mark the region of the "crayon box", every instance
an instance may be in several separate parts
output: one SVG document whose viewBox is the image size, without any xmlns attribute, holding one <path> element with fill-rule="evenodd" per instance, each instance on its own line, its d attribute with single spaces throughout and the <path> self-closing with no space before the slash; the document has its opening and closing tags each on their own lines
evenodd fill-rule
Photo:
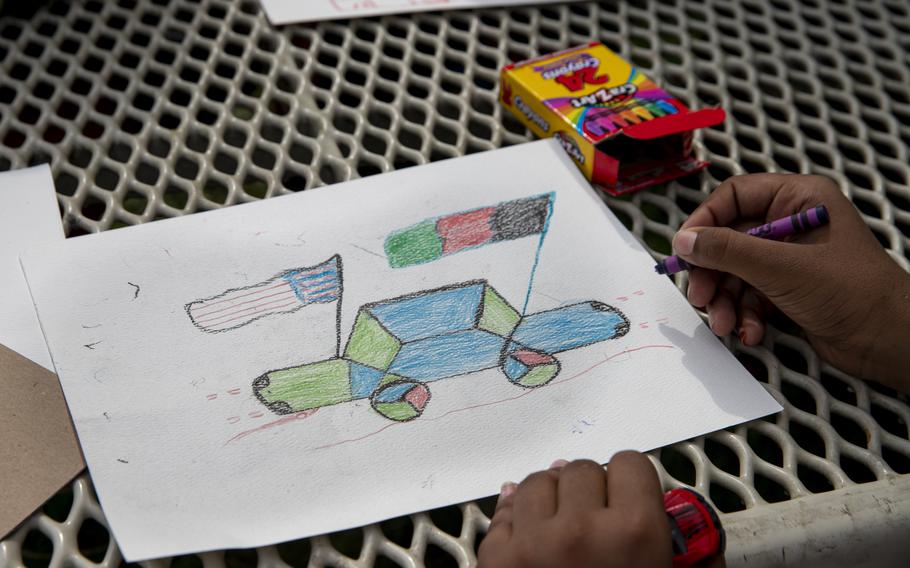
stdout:
<svg viewBox="0 0 910 568">
<path fill-rule="evenodd" d="M 539 137 L 556 137 L 587 178 L 612 195 L 627 193 L 698 171 L 708 164 L 692 156 L 692 131 L 718 124 L 726 118 L 723 109 L 713 108 L 691 111 L 636 68 L 599 42 L 593 43 L 506 66 L 501 73 L 501 102 Z"/>
</svg>

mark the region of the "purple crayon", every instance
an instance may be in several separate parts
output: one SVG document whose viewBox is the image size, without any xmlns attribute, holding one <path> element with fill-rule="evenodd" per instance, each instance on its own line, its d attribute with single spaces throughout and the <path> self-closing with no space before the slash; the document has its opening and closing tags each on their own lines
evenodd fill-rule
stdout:
<svg viewBox="0 0 910 568">
<path fill-rule="evenodd" d="M 813 208 L 751 229 L 747 231 L 748 235 L 766 239 L 777 240 L 826 225 L 829 221 L 829 215 L 825 205 L 820 205 Z M 673 255 L 657 263 L 655 270 L 659 275 L 671 275 L 692 268 L 691 264 L 677 256 Z"/>
<path fill-rule="evenodd" d="M 757 237 L 774 240 L 779 240 L 789 236 L 825 225 L 829 222 L 829 216 L 825 205 L 820 205 L 813 208 L 748 230 L 746 234 Z"/>
</svg>

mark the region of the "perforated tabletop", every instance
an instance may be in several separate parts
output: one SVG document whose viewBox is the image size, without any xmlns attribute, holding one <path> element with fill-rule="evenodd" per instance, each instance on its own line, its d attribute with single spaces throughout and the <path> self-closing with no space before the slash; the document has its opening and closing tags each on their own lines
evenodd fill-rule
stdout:
<svg viewBox="0 0 910 568">
<path fill-rule="evenodd" d="M 690 106 L 721 105 L 730 113 L 727 123 L 697 135 L 697 153 L 714 164 L 702 174 L 607 203 L 656 256 L 667 254 L 674 229 L 722 179 L 744 172 L 782 171 L 827 174 L 852 199 L 880 241 L 906 269 L 910 253 L 910 9 L 903 0 L 739 0 L 609 2 L 427 14 L 272 28 L 255 0 L 95 0 L 84 2 L 50 2 L 30 17 L 0 17 L 0 171 L 50 161 L 69 237 L 245 202 L 530 140 L 528 132 L 497 103 L 498 70 L 506 63 L 598 39 L 626 57 Z M 822 362 L 795 329 L 772 329 L 761 347 L 748 348 L 729 338 L 726 344 L 786 409 L 782 414 L 652 452 L 666 487 L 684 483 L 696 487 L 719 507 L 732 536 L 728 564 L 773 565 L 782 559 L 767 522 L 803 510 L 838 509 L 871 494 L 887 518 L 879 497 L 907 493 L 910 465 L 910 407 L 907 398 L 847 376 Z M 471 564 L 494 501 L 489 500 L 406 517 L 344 533 L 247 551 L 232 551 L 144 563 L 149 566 L 238 565 L 442 566 Z M 113 566 L 122 562 L 86 476 L 81 476 L 0 545 L 0 565 Z M 821 517 L 816 540 L 837 543 L 846 529 Z M 888 518 L 908 522 L 910 507 L 889 500 Z"/>
</svg>

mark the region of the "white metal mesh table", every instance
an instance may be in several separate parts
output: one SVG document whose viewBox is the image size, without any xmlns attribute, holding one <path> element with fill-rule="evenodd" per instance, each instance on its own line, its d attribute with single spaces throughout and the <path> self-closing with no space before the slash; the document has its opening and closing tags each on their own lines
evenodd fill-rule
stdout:
<svg viewBox="0 0 910 568">
<path fill-rule="evenodd" d="M 92 0 L 48 3 L 29 16 L 0 18 L 0 170 L 51 162 L 68 236 L 110 229 L 258 199 L 529 140 L 529 135 L 497 102 L 498 70 L 506 63 L 598 39 L 631 60 L 688 105 L 723 105 L 731 119 L 698 135 L 697 152 L 714 164 L 700 175 L 607 203 L 656 256 L 667 254 L 674 229 L 722 179 L 743 172 L 786 171 L 829 175 L 853 201 L 879 240 L 906 269 L 910 251 L 910 9 L 904 0 L 736 0 L 609 2 L 442 13 L 272 28 L 255 0 Z M 667 487 L 684 483 L 698 488 L 722 510 L 732 538 L 728 564 L 773 565 L 802 558 L 852 560 L 837 543 L 864 534 L 860 554 L 910 521 L 910 413 L 907 398 L 847 376 L 821 362 L 796 329 L 779 321 L 760 347 L 747 348 L 730 338 L 727 345 L 786 409 L 779 415 L 651 452 Z M 493 501 L 487 500 L 398 519 L 352 531 L 249 551 L 230 551 L 144 563 L 149 566 L 323 565 L 362 566 L 471 565 Z M 113 566 L 122 562 L 85 475 L 55 497 L 0 546 L 0 565 Z M 846 509 L 854 522 L 837 524 Z"/>
</svg>

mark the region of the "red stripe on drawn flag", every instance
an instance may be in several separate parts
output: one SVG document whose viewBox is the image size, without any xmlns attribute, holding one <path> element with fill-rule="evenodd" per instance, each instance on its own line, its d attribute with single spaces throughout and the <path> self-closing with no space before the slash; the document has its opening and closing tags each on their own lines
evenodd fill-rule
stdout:
<svg viewBox="0 0 910 568">
<path fill-rule="evenodd" d="M 491 218 L 495 210 L 492 206 L 485 208 L 444 217 L 438 220 L 436 226 L 437 231 L 443 241 L 443 255 L 451 254 L 467 248 L 479 246 L 493 239 L 493 232 L 491 224 Z"/>
<path fill-rule="evenodd" d="M 335 256 L 319 265 L 288 270 L 266 281 L 242 288 L 230 289 L 216 296 L 192 302 L 186 305 L 187 313 L 195 327 L 207 332 L 220 332 L 238 328 L 265 317 L 293 312 L 309 304 L 334 302 L 340 299 L 342 287 L 339 256 Z"/>
</svg>

